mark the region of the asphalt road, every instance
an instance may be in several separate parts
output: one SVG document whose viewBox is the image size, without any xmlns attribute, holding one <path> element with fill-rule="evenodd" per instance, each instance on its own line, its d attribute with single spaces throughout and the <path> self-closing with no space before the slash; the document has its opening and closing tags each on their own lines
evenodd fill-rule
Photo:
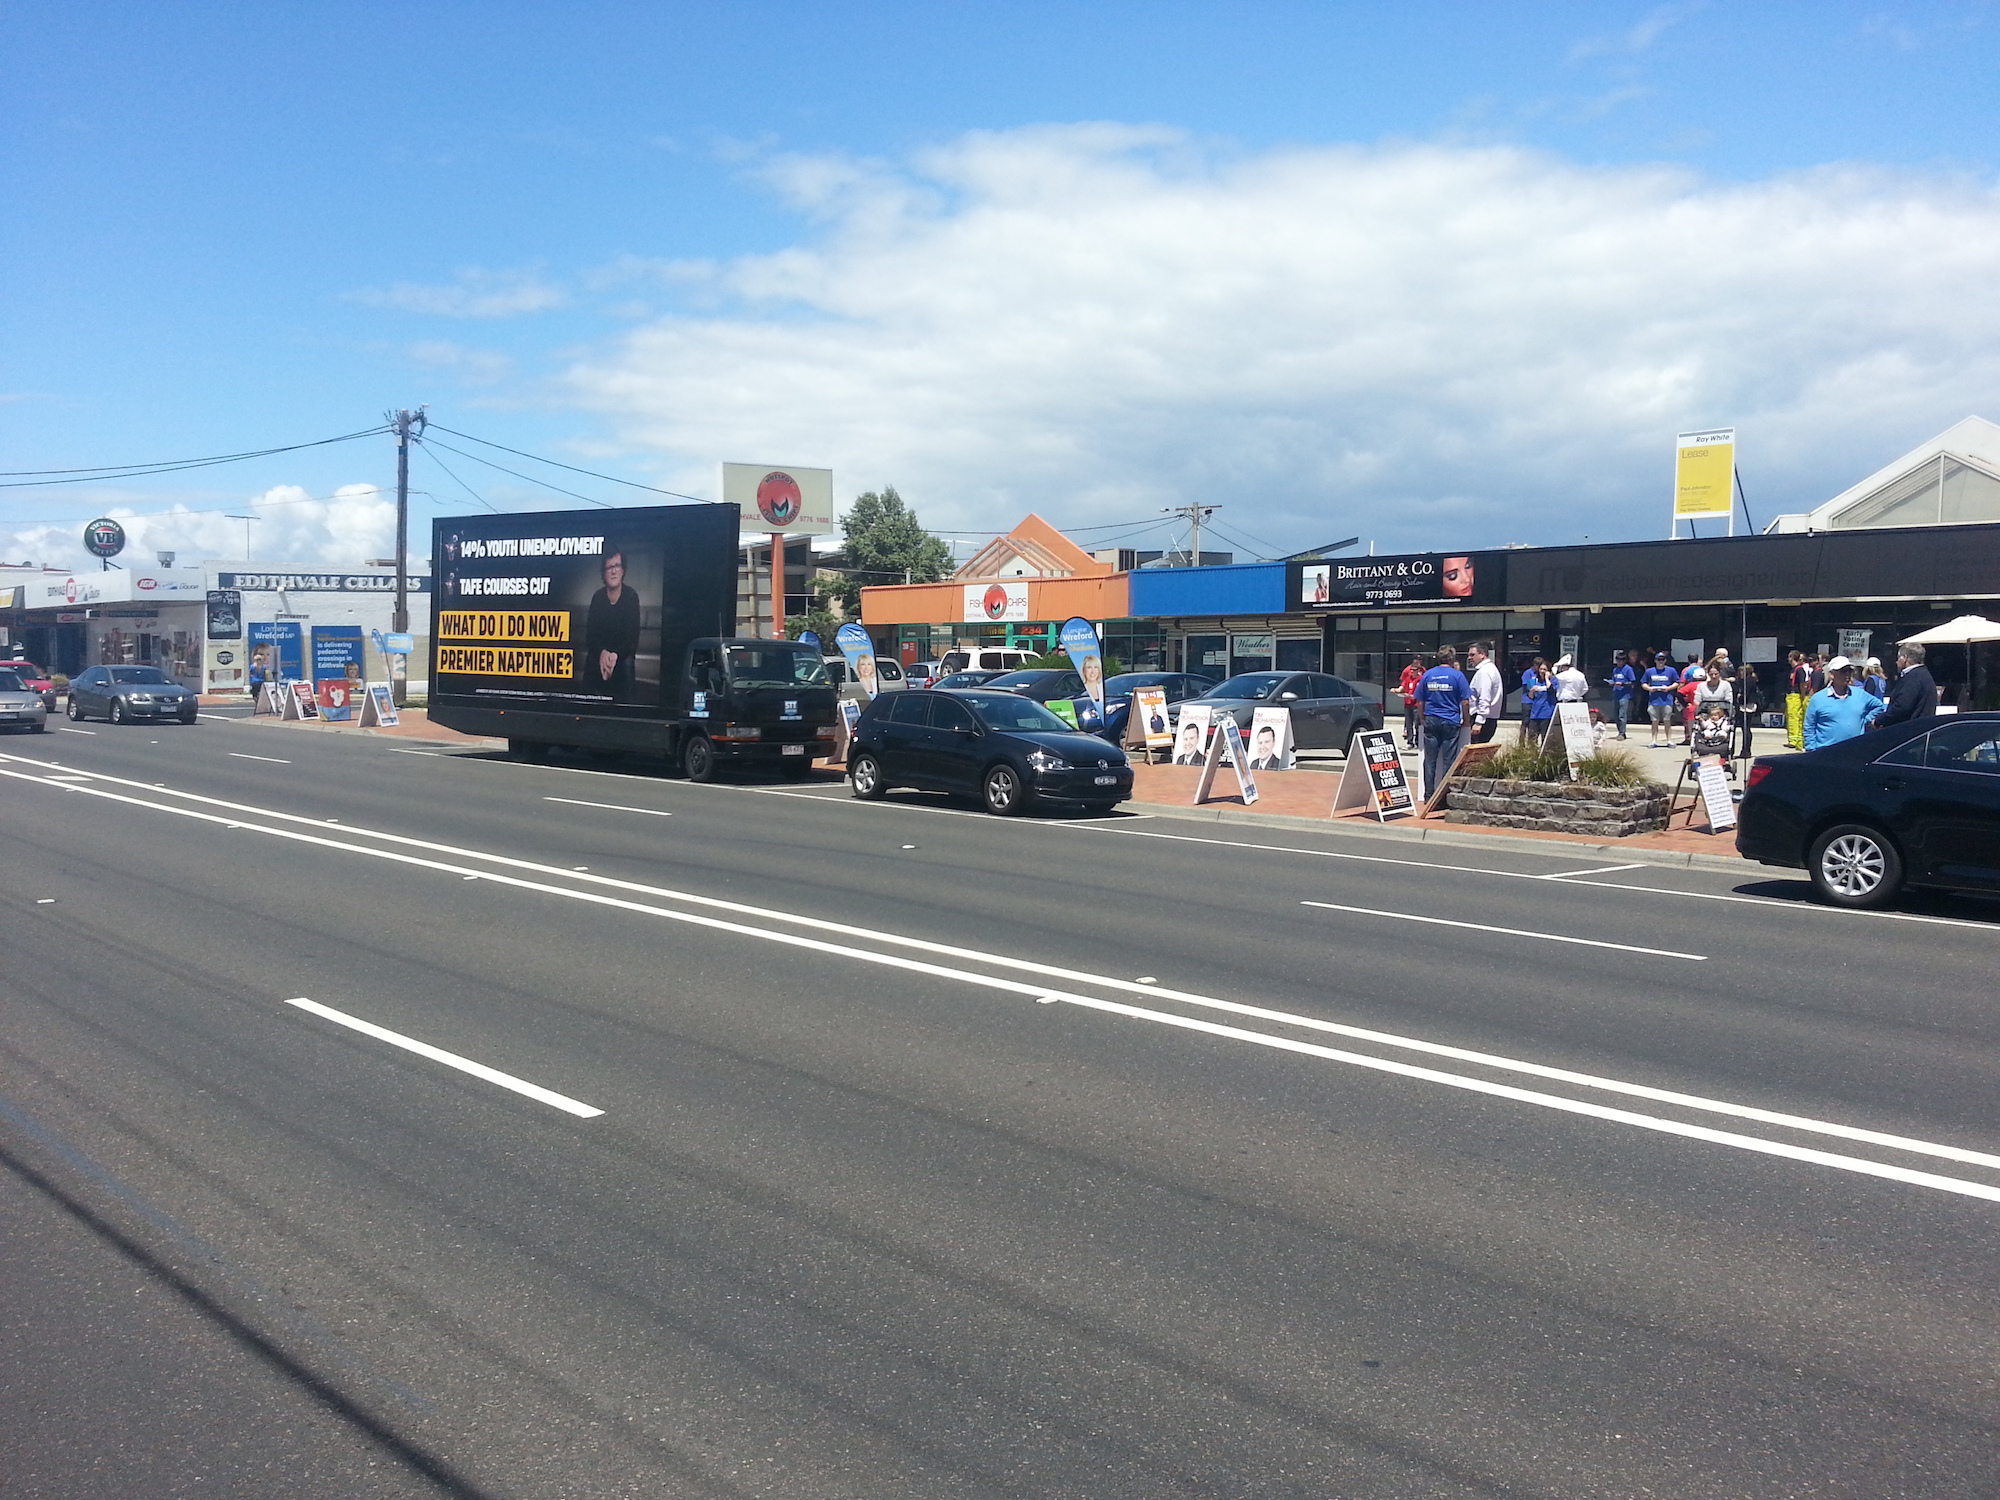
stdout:
<svg viewBox="0 0 2000 1500">
<path fill-rule="evenodd" d="M 1000 821 L 923 796 L 859 805 L 834 786 L 720 786 L 211 720 L 0 741 L 0 1494 L 940 1497 L 1989 1496 L 2000 1494 L 1999 907 L 1942 897 L 1876 916 L 1820 909 L 1783 873 L 1604 868 L 1617 862 L 1142 818 Z"/>
</svg>

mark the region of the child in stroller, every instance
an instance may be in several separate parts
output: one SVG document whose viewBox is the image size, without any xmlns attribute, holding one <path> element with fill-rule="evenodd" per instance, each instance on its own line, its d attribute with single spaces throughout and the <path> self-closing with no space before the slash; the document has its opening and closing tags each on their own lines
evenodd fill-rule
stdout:
<svg viewBox="0 0 2000 1500">
<path fill-rule="evenodd" d="M 1724 704 L 1720 702 L 1710 702 L 1703 713 L 1693 721 L 1690 743 L 1691 758 L 1699 759 L 1718 755 L 1726 760 L 1730 757 L 1734 739 L 1734 727 Z"/>
</svg>

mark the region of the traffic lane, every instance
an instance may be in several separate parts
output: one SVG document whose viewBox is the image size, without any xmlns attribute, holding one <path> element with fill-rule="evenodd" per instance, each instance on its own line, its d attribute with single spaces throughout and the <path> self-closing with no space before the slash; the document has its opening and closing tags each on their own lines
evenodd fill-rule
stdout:
<svg viewBox="0 0 2000 1500">
<path fill-rule="evenodd" d="M 1430 930 L 1420 928 L 1429 955 L 1460 956 L 1479 978 L 1475 985 L 1428 986 L 1403 947 L 1345 951 L 1337 978 L 1338 1004 L 1325 1012 L 1375 1024 L 1410 1027 L 1409 996 L 1460 1012 L 1449 1036 L 1460 1044 L 1518 1053 L 1525 1047 L 1538 1059 L 1596 1071 L 1618 1071 L 1643 1061 L 1646 1081 L 1694 1091 L 1785 1089 L 1762 1103 L 1804 1113 L 1859 1106 L 1873 1111 L 1885 1097 L 1923 1111 L 1926 1129 L 1984 1128 L 1984 1099 L 1990 1088 L 1990 1049 L 1959 1049 L 1941 1073 L 1929 1015 L 1870 1018 L 1843 1045 L 1824 1037 L 1826 974 L 1801 1001 L 1789 994 L 1798 976 L 1786 970 L 1770 990 L 1733 973 L 1729 982 L 1662 991 L 1638 970 L 1584 971 L 1584 986 L 1558 960 L 1495 966 L 1492 954 L 1475 951 L 1488 930 L 1448 932 L 1441 947 Z M 1290 972 L 1284 970 L 1284 942 L 1294 935 L 1268 911 L 1204 910 L 1182 899 L 1174 909 L 1200 931 L 1229 933 L 1238 951 L 1207 942 L 1202 959 L 1231 958 L 1229 969 L 1204 977 L 1240 992 L 1245 968 L 1271 975 L 1250 997 L 1281 988 L 1301 1009 L 1314 1009 L 1330 984 L 1315 928 Z M 1088 889 L 1056 890 L 1038 860 L 1019 870 L 1024 894 L 1006 908 L 1027 917 L 1036 901 L 1054 925 L 1081 912 L 1103 914 L 1113 899 Z M 1690 1068 L 1686 1028 L 1715 1015 L 1733 1029 L 1698 1055 L 1724 1059 L 1729 1070 L 1719 1077 Z M 1090 932 L 1071 930 L 1056 951 L 1096 951 L 1110 946 Z M 745 819 L 735 817 L 716 829 L 716 839 L 743 838 Z M 1147 920 L 1145 892 L 1120 896 L 1135 905 L 1133 924 Z M 710 840 L 675 841 L 706 864 Z M 770 901 L 763 882 L 753 877 L 745 894 L 758 903 Z M 682 801 L 699 813 L 727 794 Z M 1133 954 L 1135 961 L 1160 969 L 1158 951 Z M 1608 1029 L 1611 1034 L 1588 1052 L 1577 1043 Z M 1541 891 L 1549 882 L 1516 881 L 1521 889 Z M 780 818 L 786 837 L 800 832 L 794 821 Z M 897 895 L 914 902 L 928 893 L 904 890 Z M 1875 1128 L 1898 1129 L 1892 1119 L 1874 1119 Z M 862 868 L 867 857 L 851 852 L 849 863 Z M 1948 964 L 1931 964 L 1948 980 Z M 891 865 L 913 856 L 893 852 Z M 1957 1114 L 1939 1108 L 1956 1100 Z M 1117 880 L 1113 871 L 1095 891 Z"/>
<path fill-rule="evenodd" d="M 1798 1447 L 1781 1432 L 1809 1405 L 1872 1433 L 1893 1419 L 1951 1468 L 1967 1444 L 1961 1417 L 1886 1411 L 1873 1385 L 1885 1369 L 1947 1394 L 1964 1388 L 1965 1375 L 1911 1370 L 1909 1347 L 1865 1350 L 1884 1364 L 1863 1380 L 1824 1367 L 1827 1350 L 1806 1351 L 1786 1320 L 1825 1303 L 1830 1289 L 1800 1263 L 1824 1258 L 1804 1233 L 1743 1226 L 1736 1204 L 1772 1196 L 1770 1181 L 1712 1184 L 1703 1208 L 1650 1216 L 1550 1169 L 1543 1140 L 1499 1179 L 1502 1210 L 1492 1211 L 1498 1158 L 1466 1165 L 1421 1137 L 1438 1113 L 1358 1090 L 1349 1113 L 1328 1121 L 1315 1083 L 1306 1132 L 1271 1117 L 1270 1102 L 1287 1091 L 1265 1068 L 1239 1078 L 1219 1054 L 1194 1062 L 1176 1046 L 1144 1062 L 1143 1073 L 1098 1067 L 1073 1075 L 1076 1038 L 1018 1061 L 959 1035 L 931 1037 L 939 1017 L 986 1016 L 984 1009 L 942 1008 L 924 992 L 906 1019 L 875 1030 L 901 1044 L 892 1057 L 842 1041 L 868 1030 L 816 1024 L 745 1053 L 740 1026 L 764 1015 L 749 996 L 718 995 L 715 1012 L 736 1028 L 709 1048 L 677 1033 L 668 1049 L 647 1049 L 629 1037 L 606 1055 L 675 1057 L 685 1065 L 660 1092 L 681 1102 L 681 1129 L 644 1158 L 652 1163 L 705 1127 L 699 1161 L 729 1153 L 730 1181 L 747 1176 L 764 1206 L 773 1192 L 795 1196 L 814 1225 L 859 1212 L 899 1267 L 938 1264 L 946 1291 L 899 1281 L 892 1291 L 848 1284 L 852 1235 L 804 1248 L 805 1281 L 763 1286 L 771 1307 L 793 1312 L 810 1291 L 811 1345 L 813 1370 L 868 1329 L 881 1328 L 898 1348 L 927 1327 L 981 1328 L 998 1313 L 962 1291 L 961 1281 L 1014 1294 L 1062 1290 L 1046 1321 L 1007 1319 L 971 1366 L 1029 1379 L 1022 1346 L 1047 1347 L 1057 1331 L 1078 1325 L 1120 1351 L 1137 1346 L 1152 1362 L 1115 1362 L 1095 1343 L 1080 1343 L 1074 1356 L 1122 1390 L 1135 1380 L 1154 1387 L 1185 1365 L 1201 1376 L 1188 1405 L 1175 1405 L 1158 1427 L 1114 1406 L 1100 1380 L 1058 1394 L 1064 1414 L 1184 1463 L 1185 1434 L 1213 1423 L 1213 1402 L 1291 1417 L 1291 1406 L 1306 1400 L 1310 1435 L 1285 1442 L 1286 1424 L 1251 1433 L 1263 1461 L 1311 1459 L 1333 1435 L 1378 1463 L 1382 1452 L 1409 1454 L 1412 1430 L 1442 1443 L 1414 1448 L 1430 1464 L 1482 1451 L 1468 1429 L 1491 1421 L 1523 1436 L 1523 1452 L 1448 1471 L 1458 1478 L 1506 1474 L 1524 1483 L 1536 1471 L 1527 1450 L 1587 1461 L 1604 1434 L 1551 1429 L 1547 1412 L 1608 1411 L 1629 1444 L 1653 1432 L 1661 1453 L 1724 1453 L 1731 1445 Z M 464 1240 L 466 1223 L 503 1218 L 511 1231 L 554 1210 L 548 1244 L 529 1247 L 537 1262 L 599 1232 L 592 1195 L 548 1202 L 563 1184 L 590 1180 L 589 1163 L 532 1185 L 528 1206 L 491 1198 L 485 1175 L 457 1161 L 436 1181 L 410 1185 L 411 1200 L 446 1203 L 472 1192 L 448 1231 Z M 1947 1345 L 1967 1303 L 1954 1295 L 1948 1316 L 1886 1292 L 1896 1269 L 1848 1264 L 1815 1266 L 1834 1284 L 1873 1282 L 1885 1305 L 1839 1307 L 1839 1331 L 1815 1330 L 1849 1352 L 1883 1329 Z M 689 1186 L 648 1184 L 652 1197 L 692 1210 L 633 1230 L 619 1245 L 631 1257 L 697 1221 L 704 1234 L 729 1203 L 686 1203 Z M 1664 1370 L 1681 1372 L 1703 1395 L 1654 1419 L 1622 1409 L 1658 1400 L 1651 1384 L 1606 1395 L 1605 1373 L 1644 1382 Z M 1445 1398 L 1440 1410 L 1411 1411 L 1407 1384 L 1370 1407 L 1346 1388 L 1357 1370 L 1383 1369 Z M 1136 1492 L 1114 1443 L 1063 1455 L 1068 1472 L 1106 1475 L 1096 1493 Z M 1330 1285 L 1364 1301 L 1380 1318 L 1289 1302 Z M 1025 1101 L 1007 1097 L 1023 1078 L 1054 1087 L 1026 1089 L 1026 1103 L 1055 1102 L 1055 1119 L 1030 1119 L 1025 1153 L 1018 1124 Z M 476 988 L 484 996 L 538 951 L 525 937 Z M 852 1353 L 837 1369 L 882 1399 L 885 1372 Z M 1754 1407 L 1753 1392 L 1779 1409 L 1749 1429 L 1703 1403 Z M 949 1361 L 895 1392 L 913 1412 L 939 1399 L 933 1378 Z M 1937 1255 L 1920 1212 L 1905 1216 L 1897 1257 L 1918 1243 Z M 572 936 L 602 968 L 617 934 L 579 931 Z M 1808 1377 L 1771 1398 L 1770 1365 L 1787 1362 Z M 1496 1336 L 1537 1329 L 1547 1345 L 1529 1357 Z M 1595 1277 L 1606 1304 L 1576 1315 L 1579 1284 Z M 768 979 L 786 997 L 809 993 L 810 979 L 778 972 Z M 1108 1292 L 1084 1268 L 1109 1264 L 1118 1290 L 1100 1306 L 1089 1294 Z M 1673 1329 L 1673 1338 L 1633 1341 L 1632 1318 Z M 794 1000 L 771 1012 L 790 1029 L 812 1018 Z M 1410 1479 L 1436 1476 L 1421 1464 L 1392 1483 L 1389 1493 L 1422 1493 Z M 784 1229 L 763 1217 L 743 1237 L 776 1244 Z M 1754 1274 L 1782 1244 L 1793 1253 L 1780 1276 Z M 1217 1456 L 1235 1474 L 1264 1472 L 1234 1450 Z M 1858 1223 L 1884 1217 L 1881 1205 L 1863 1202 L 1846 1211 Z M 1744 1305 L 1695 1307 L 1719 1285 Z M 1043 1029 L 1065 1009 L 1015 1009 Z M 1827 1229 L 1824 1199 L 1804 1205 L 1811 1226 Z M 1590 1245 L 1581 1279 L 1570 1226 Z M 502 894 L 475 883 L 455 894 L 476 901 Z M 516 932 L 520 925 L 496 919 L 477 924 L 481 932 Z M 410 1147 L 400 1138 L 385 1156 L 402 1170 Z M 751 1295 L 707 1287 L 699 1304 Z M 361 926 L 334 907 L 327 925 L 341 931 Z M 1686 1286 L 1663 1278 L 1662 1245 Z M 1231 1071 L 1204 1089 L 1197 1077 L 1216 1065 Z M 647 952 L 637 983 L 657 973 L 658 953 Z M 1038 1406 L 1016 1414 L 1029 1425 L 1054 1415 Z M 1370 1350 L 1348 1367 L 1325 1352 Z M 917 1130 L 884 1116 L 919 1110 Z M 933 1432 L 892 1433 L 891 1449 Z M 820 1376 L 813 1399 L 839 1406 Z M 745 1255 L 733 1245 L 716 1263 L 738 1265 Z M 1522 1284 L 1524 1273 L 1557 1283 L 1547 1290 Z M 573 1037 L 578 1017 L 566 1012 L 558 1031 Z M 1288 1295 L 1280 1312 L 1269 1305 L 1273 1285 Z M 1185 1267 L 1173 1258 L 1184 1241 L 1195 1252 Z M 865 998 L 879 1004 L 890 987 L 872 984 Z M 968 1375 L 953 1374 L 949 1389 L 963 1394 Z M 1151 1042 L 1127 1040 L 1121 1045 L 1151 1054 Z M 1146 1471 L 1142 1483 L 1159 1493 L 1159 1474 Z M 1133 1319 L 1128 1294 L 1150 1310 Z M 339 892 L 316 892 L 315 911 Z M 1329 1150 L 1348 1153 L 1330 1173 Z M 1243 1117 L 1246 1097 L 1266 1106 Z M 1505 1394 L 1477 1394 L 1497 1379 Z M 578 966 L 553 967 L 550 983 Z M 1328 1411 L 1327 1389 L 1344 1392 Z"/>
</svg>

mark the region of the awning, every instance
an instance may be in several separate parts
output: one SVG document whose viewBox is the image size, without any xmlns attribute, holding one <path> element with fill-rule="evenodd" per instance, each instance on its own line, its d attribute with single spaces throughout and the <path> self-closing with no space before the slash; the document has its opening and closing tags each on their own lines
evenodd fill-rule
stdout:
<svg viewBox="0 0 2000 1500">
<path fill-rule="evenodd" d="M 1989 641 L 2000 641 L 2000 623 L 1975 615 L 1965 615 L 1902 639 L 1898 644 L 1964 644 Z"/>
</svg>

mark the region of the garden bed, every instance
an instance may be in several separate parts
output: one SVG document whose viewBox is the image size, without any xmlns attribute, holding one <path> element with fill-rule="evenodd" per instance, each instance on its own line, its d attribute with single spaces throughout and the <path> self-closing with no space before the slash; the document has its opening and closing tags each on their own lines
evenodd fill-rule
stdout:
<svg viewBox="0 0 2000 1500">
<path fill-rule="evenodd" d="M 1529 781 L 1474 777 L 1455 779 L 1445 788 L 1445 822 L 1616 838 L 1664 830 L 1668 825 L 1669 789 L 1653 782 L 1631 787 L 1593 785 L 1585 782 Z"/>
</svg>

